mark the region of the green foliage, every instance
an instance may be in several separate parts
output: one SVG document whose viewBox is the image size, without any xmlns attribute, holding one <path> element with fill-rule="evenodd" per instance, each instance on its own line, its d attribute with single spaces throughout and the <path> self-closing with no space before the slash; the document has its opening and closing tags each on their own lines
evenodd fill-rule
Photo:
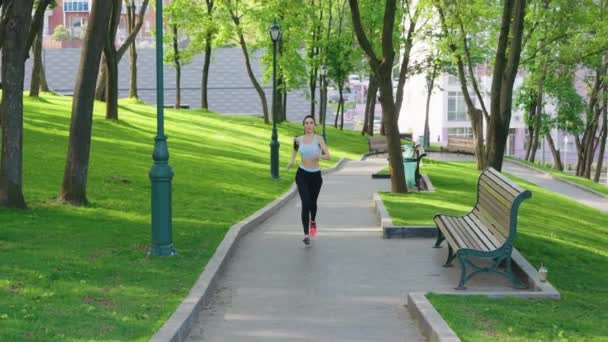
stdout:
<svg viewBox="0 0 608 342">
<path fill-rule="evenodd" d="M 427 295 L 431 302 L 463 341 L 605 341 L 608 334 L 608 313 L 605 309 L 608 305 L 608 292 L 605 285 L 608 278 L 608 254 L 605 247 L 608 242 L 608 215 L 526 182 L 515 179 L 518 184 L 534 193 L 532 198 L 522 204 L 519 214 L 518 231 L 514 246 L 537 268 L 541 262 L 549 269 L 549 280 L 561 292 L 561 301 L 516 299 L 512 298 L 496 299 L 479 296 L 465 296 Z M 475 204 L 475 191 L 478 174 L 473 163 L 425 162 L 424 173 L 428 173 L 435 187 L 436 193 L 381 194 L 382 198 L 396 225 L 432 224 L 432 216 L 438 212 L 463 215 Z"/>
<path fill-rule="evenodd" d="M 62 25 L 58 25 L 55 29 L 52 35 L 53 40 L 60 41 L 66 41 L 71 39 L 71 35 L 69 31 Z"/>
<path fill-rule="evenodd" d="M 146 258 L 145 254 L 150 243 L 150 181 L 147 175 L 153 162 L 151 155 L 156 126 L 156 108 L 130 100 L 121 100 L 121 121 L 104 120 L 104 103 L 96 102 L 95 107 L 87 194 L 91 202 L 91 206 L 80 208 L 55 203 L 65 165 L 72 98 L 45 94 L 40 99 L 24 98 L 24 191 L 30 208 L 26 211 L 0 208 L 0 303 L 0 341 L 148 341 L 185 297 L 230 227 L 282 195 L 293 183 L 295 171 L 284 172 L 284 166 L 291 154 L 293 136 L 301 134 L 302 124 L 279 124 L 281 178 L 273 181 L 269 174 L 269 147 L 270 127 L 258 118 L 250 116 L 226 116 L 200 111 L 165 111 L 166 133 L 169 137 L 170 164 L 176 174 L 173 180 L 173 239 L 178 255 L 170 258 Z M 366 141 L 356 132 L 342 132 L 327 126 L 327 134 L 336 144 L 331 145 L 332 161 L 322 161 L 322 168 L 330 167 L 340 157 L 357 158 L 367 150 Z"/>
</svg>

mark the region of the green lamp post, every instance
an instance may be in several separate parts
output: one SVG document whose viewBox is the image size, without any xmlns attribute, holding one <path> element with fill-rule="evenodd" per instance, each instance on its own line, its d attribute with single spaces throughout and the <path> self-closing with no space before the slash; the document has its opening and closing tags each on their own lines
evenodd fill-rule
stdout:
<svg viewBox="0 0 608 342">
<path fill-rule="evenodd" d="M 171 256 L 176 254 L 172 241 L 172 219 L 171 196 L 171 183 L 173 176 L 173 172 L 168 163 L 169 155 L 167 144 L 167 138 L 164 133 L 164 106 L 163 61 L 163 16 L 162 12 L 163 0 L 156 0 L 156 67 L 157 89 L 157 134 L 155 138 L 153 157 L 154 163 L 149 173 L 151 182 L 152 242 L 148 255 L 153 256 Z"/>
<path fill-rule="evenodd" d="M 271 176 L 274 180 L 279 178 L 279 145 L 276 124 L 277 107 L 276 82 L 276 57 L 277 43 L 281 36 L 281 27 L 275 22 L 269 27 L 269 32 L 273 45 L 273 77 L 272 100 L 272 118 L 273 122 L 272 135 L 270 144 L 271 156 Z"/>
<path fill-rule="evenodd" d="M 326 123 L 327 101 L 327 88 L 326 77 L 328 69 L 327 65 L 323 64 L 321 67 L 321 101 L 322 123 L 322 135 L 325 142 L 327 143 L 326 132 Z"/>
</svg>

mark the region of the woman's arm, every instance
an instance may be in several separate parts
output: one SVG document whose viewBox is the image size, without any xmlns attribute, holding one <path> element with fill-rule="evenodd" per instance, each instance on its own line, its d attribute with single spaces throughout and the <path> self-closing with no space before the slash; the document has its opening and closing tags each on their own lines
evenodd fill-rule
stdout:
<svg viewBox="0 0 608 342">
<path fill-rule="evenodd" d="M 322 156 L 321 154 L 320 159 L 329 160 L 330 158 L 330 154 L 327 146 L 322 136 L 318 136 L 318 142 L 320 147 L 322 151 Z"/>
<path fill-rule="evenodd" d="M 290 161 L 287 166 L 288 171 L 291 167 L 292 167 L 297 155 L 298 147 L 298 140 L 297 142 L 298 137 L 294 137 L 293 147 L 292 154 Z"/>
</svg>

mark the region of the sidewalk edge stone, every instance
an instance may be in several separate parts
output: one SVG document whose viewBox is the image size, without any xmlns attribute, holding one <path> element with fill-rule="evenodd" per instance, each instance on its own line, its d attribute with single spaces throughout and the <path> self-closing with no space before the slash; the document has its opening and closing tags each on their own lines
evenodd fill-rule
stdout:
<svg viewBox="0 0 608 342">
<path fill-rule="evenodd" d="M 428 341 L 435 342 L 460 342 L 460 339 L 438 312 L 427 299 L 424 293 L 420 292 L 413 292 L 408 294 L 408 309 L 411 315 L 415 318 L 422 333 L 427 337 Z"/>
</svg>

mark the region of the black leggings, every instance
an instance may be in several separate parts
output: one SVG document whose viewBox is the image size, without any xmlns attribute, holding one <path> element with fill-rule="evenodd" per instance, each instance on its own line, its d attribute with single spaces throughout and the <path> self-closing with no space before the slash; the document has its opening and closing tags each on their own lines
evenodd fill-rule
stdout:
<svg viewBox="0 0 608 342">
<path fill-rule="evenodd" d="M 309 172 L 302 169 L 298 168 L 295 179 L 302 204 L 301 217 L 305 236 L 309 234 L 309 220 L 315 220 L 317 210 L 317 199 L 323 182 L 320 171 L 313 172 Z"/>
</svg>

